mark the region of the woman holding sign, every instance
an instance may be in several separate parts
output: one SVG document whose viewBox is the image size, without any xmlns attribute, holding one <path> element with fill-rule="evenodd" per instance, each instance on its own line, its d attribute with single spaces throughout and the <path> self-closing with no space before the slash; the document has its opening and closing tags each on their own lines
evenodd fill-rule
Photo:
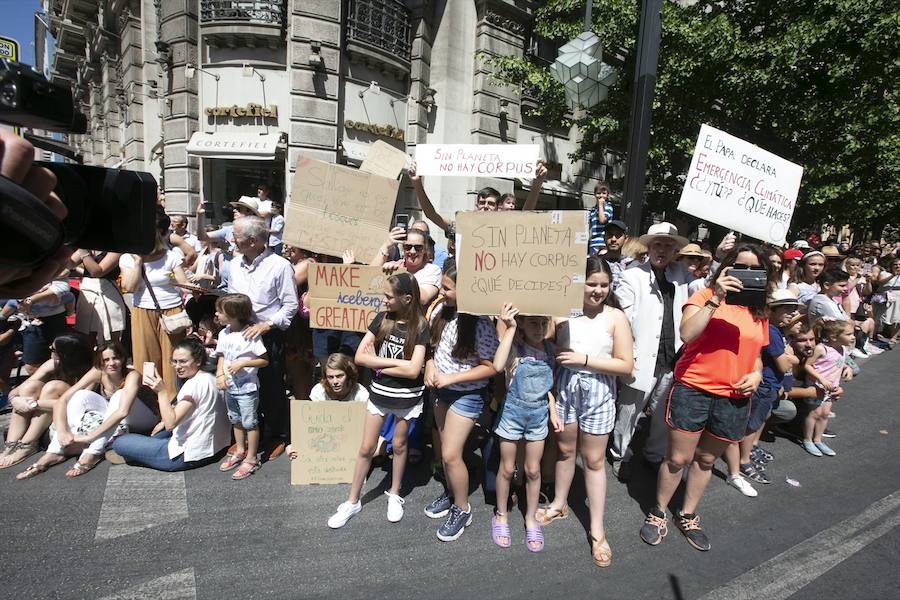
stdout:
<svg viewBox="0 0 900 600">
<path fill-rule="evenodd" d="M 407 434 L 410 421 L 422 414 L 423 406 L 424 382 L 422 373 L 429 336 L 427 324 L 421 314 L 417 284 L 409 273 L 401 273 L 388 278 L 384 285 L 385 311 L 377 314 L 356 352 L 355 363 L 359 366 L 372 369 L 374 373 L 364 426 L 364 431 L 348 499 L 339 505 L 335 513 L 328 521 L 328 526 L 334 529 L 342 527 L 361 510 L 360 493 L 376 450 L 380 431 L 388 414 L 396 416 L 393 440 L 392 482 L 388 497 L 387 519 L 392 523 L 402 520 L 404 500 L 399 494 L 407 459 Z"/>
<path fill-rule="evenodd" d="M 429 236 L 423 232 L 415 229 L 406 230 L 400 227 L 395 227 L 390 232 L 386 241 L 379 250 L 379 254 L 373 258 L 370 264 L 374 266 L 382 266 L 388 271 L 402 268 L 415 278 L 418 285 L 419 298 L 422 307 L 428 307 L 437 295 L 441 282 L 441 268 L 432 263 L 433 257 Z M 401 260 L 386 263 L 390 255 L 390 249 L 393 244 L 401 244 L 403 252 Z"/>
</svg>

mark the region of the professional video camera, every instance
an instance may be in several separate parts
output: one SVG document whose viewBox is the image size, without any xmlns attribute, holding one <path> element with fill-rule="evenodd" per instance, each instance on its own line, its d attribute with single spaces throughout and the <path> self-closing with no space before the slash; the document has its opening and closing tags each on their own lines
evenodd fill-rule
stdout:
<svg viewBox="0 0 900 600">
<path fill-rule="evenodd" d="M 22 187 L 4 177 L 0 178 L 0 266 L 33 268 L 58 251 L 63 244 L 78 248 L 145 254 L 152 252 L 155 240 L 157 182 L 149 173 L 52 162 L 33 163 L 51 170 L 58 180 L 55 192 L 68 209 L 68 216 L 61 222 L 44 203 Z M 0 59 L 0 121 L 16 126 L 81 134 L 86 133 L 86 119 L 75 107 L 71 91 L 67 86 L 50 82 L 27 65 Z"/>
</svg>

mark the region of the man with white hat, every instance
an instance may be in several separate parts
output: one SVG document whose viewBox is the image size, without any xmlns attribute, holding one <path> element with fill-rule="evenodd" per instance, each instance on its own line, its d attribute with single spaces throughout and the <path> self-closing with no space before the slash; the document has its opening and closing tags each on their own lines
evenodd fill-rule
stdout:
<svg viewBox="0 0 900 600">
<path fill-rule="evenodd" d="M 678 251 L 688 244 L 688 240 L 680 235 L 674 225 L 664 222 L 650 227 L 647 233 L 638 240 L 648 248 L 648 257 L 645 263 L 634 265 L 622 272 L 615 295 L 631 324 L 634 340 L 635 367 L 631 380 L 622 380 L 618 398 L 618 407 L 610 451 L 613 461 L 613 473 L 623 480 L 628 480 L 631 455 L 629 447 L 638 419 L 647 406 L 660 406 L 654 413 L 649 435 L 644 448 L 644 460 L 657 464 L 661 462 L 667 449 L 667 431 L 663 418 L 665 397 L 672 384 L 676 353 L 682 344 L 679 332 L 681 308 L 689 296 L 688 286 L 693 278 L 685 266 L 675 260 Z"/>
<path fill-rule="evenodd" d="M 235 248 L 233 225 L 226 225 L 216 230 L 206 232 L 203 226 L 203 221 L 206 214 L 206 209 L 203 203 L 199 203 L 196 215 L 197 219 L 197 238 L 202 242 L 212 239 L 224 240 L 228 243 L 230 252 L 234 252 Z M 260 217 L 259 206 L 259 202 L 257 198 L 246 196 L 242 196 L 237 201 L 228 203 L 233 207 L 233 220 L 246 216 L 253 216 Z"/>
</svg>

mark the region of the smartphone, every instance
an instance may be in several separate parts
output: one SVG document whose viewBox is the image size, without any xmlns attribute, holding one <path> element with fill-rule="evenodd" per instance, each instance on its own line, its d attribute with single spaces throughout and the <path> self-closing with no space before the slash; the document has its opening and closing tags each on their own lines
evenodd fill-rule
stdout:
<svg viewBox="0 0 900 600">
<path fill-rule="evenodd" d="M 143 378 L 146 380 L 147 377 L 151 377 L 155 375 L 156 370 L 155 363 L 151 362 L 143 362 L 142 372 Z"/>
<path fill-rule="evenodd" d="M 408 214 L 401 214 L 396 215 L 394 227 L 399 227 L 405 229 L 403 230 L 408 230 L 409 227 L 410 217 Z"/>
<path fill-rule="evenodd" d="M 740 305 L 750 307 L 761 307 L 766 305 L 767 277 L 766 271 L 761 269 L 731 269 L 728 274 L 735 277 L 740 280 L 743 286 L 742 290 L 738 292 L 729 292 L 727 296 L 727 302 L 732 305 Z"/>
</svg>

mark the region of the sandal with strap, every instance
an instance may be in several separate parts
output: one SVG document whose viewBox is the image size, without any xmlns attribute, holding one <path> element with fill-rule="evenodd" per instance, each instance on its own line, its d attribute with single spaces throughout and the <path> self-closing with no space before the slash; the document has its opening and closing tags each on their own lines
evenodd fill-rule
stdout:
<svg viewBox="0 0 900 600">
<path fill-rule="evenodd" d="M 499 547 L 504 548 L 509 548 L 511 545 L 511 533 L 508 522 L 504 523 L 498 522 L 496 513 L 491 517 L 492 535 L 493 543 Z M 501 538 L 506 537 L 506 543 L 501 542 Z"/>
<path fill-rule="evenodd" d="M 592 556 L 594 563 L 596 566 L 605 568 L 610 566 L 612 557 L 612 553 L 605 536 L 605 534 L 599 541 L 591 535 L 592 549 Z"/>
<path fill-rule="evenodd" d="M 32 478 L 48 470 L 48 465 L 40 464 L 36 462 L 28 466 L 25 470 L 15 476 L 17 480 L 23 480 Z"/>
<path fill-rule="evenodd" d="M 233 473 L 232 478 L 234 480 L 241 480 L 250 476 L 258 470 L 260 466 L 258 461 L 244 460 L 240 465 L 240 467 Z"/>
<path fill-rule="evenodd" d="M 219 466 L 219 470 L 222 472 L 230 471 L 242 463 L 246 458 L 246 451 L 234 454 L 227 454 L 224 461 Z"/>
<path fill-rule="evenodd" d="M 37 442 L 31 442 L 27 443 L 19 441 L 15 442 L 7 442 L 14 444 L 13 448 L 6 456 L 10 456 L 16 452 L 23 450 L 26 450 L 25 454 L 21 456 L 13 462 L 4 465 L 0 465 L 0 469 L 8 468 L 20 464 L 39 451 L 39 447 Z"/>
<path fill-rule="evenodd" d="M 93 463 L 82 463 L 79 458 L 65 474 L 66 477 L 71 479 L 85 474 L 94 469 L 99 463 L 99 459 Z"/>
<path fill-rule="evenodd" d="M 537 520 L 542 526 L 546 526 L 554 521 L 568 518 L 569 514 L 569 507 L 565 506 L 560 509 L 558 509 L 552 506 L 546 506 L 544 507 L 540 507 L 536 512 L 535 516 Z"/>
<path fill-rule="evenodd" d="M 539 524 L 536 528 L 526 528 L 526 532 L 525 539 L 526 547 L 529 551 L 534 553 L 542 551 L 544 548 L 544 537 L 542 531 L 542 529 Z M 531 544 L 538 544 L 536 548 Z"/>
</svg>

